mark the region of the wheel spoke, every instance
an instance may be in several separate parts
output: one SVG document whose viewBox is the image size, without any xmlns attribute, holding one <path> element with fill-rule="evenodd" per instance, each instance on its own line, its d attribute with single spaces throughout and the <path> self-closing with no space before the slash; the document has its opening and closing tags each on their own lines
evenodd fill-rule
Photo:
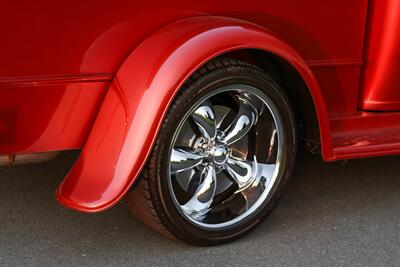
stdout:
<svg viewBox="0 0 400 267">
<path fill-rule="evenodd" d="M 175 174 L 175 178 L 178 183 L 182 189 L 186 192 L 189 192 L 192 188 L 192 181 L 195 181 L 200 179 L 200 171 L 198 171 L 194 169 L 191 169 L 186 171 L 180 172 Z M 191 191 L 194 192 L 195 190 Z"/>
<path fill-rule="evenodd" d="M 271 164 L 257 163 L 257 170 L 255 175 L 254 184 L 252 185 L 257 186 L 260 181 L 263 180 L 263 182 L 266 186 L 272 178 L 274 174 L 276 168 L 276 164 Z"/>
<path fill-rule="evenodd" d="M 257 200 L 262 192 L 259 188 L 260 187 L 251 187 L 239 193 L 243 198 L 245 202 L 244 207 L 245 210 L 248 210 Z"/>
<path fill-rule="evenodd" d="M 232 158 L 228 158 L 227 162 L 225 163 L 226 169 L 230 176 L 237 184 L 239 188 L 238 192 L 245 189 L 250 185 L 254 187 L 258 185 L 261 179 L 264 179 L 266 183 L 272 178 L 275 170 L 276 164 L 268 164 L 258 163 L 255 156 L 253 162 L 249 161 L 237 160 Z"/>
<path fill-rule="evenodd" d="M 216 128 L 219 129 L 222 127 L 226 119 L 227 121 L 229 116 L 233 111 L 231 108 L 225 106 L 217 105 L 218 106 L 214 106 L 215 115 L 216 119 Z"/>
<path fill-rule="evenodd" d="M 236 116 L 230 126 L 225 130 L 225 134 L 222 139 L 223 142 L 229 145 L 237 141 L 247 134 L 249 130 L 253 127 L 256 122 L 257 118 L 257 113 L 254 107 L 250 104 L 248 100 L 243 98 L 239 98 L 240 100 L 240 105 L 239 110 Z"/>
<path fill-rule="evenodd" d="M 203 156 L 192 151 L 182 148 L 173 148 L 171 154 L 171 173 L 175 174 L 176 173 L 182 172 L 193 168 L 198 165 L 202 163 L 203 157 Z"/>
<path fill-rule="evenodd" d="M 207 213 L 213 201 L 215 195 L 216 187 L 216 173 L 214 167 L 211 165 L 204 169 L 203 173 L 204 179 L 197 189 L 193 196 L 188 202 L 181 206 L 185 213 L 193 217 L 198 219 L 202 217 L 206 213 Z"/>
<path fill-rule="evenodd" d="M 272 178 L 275 171 L 276 164 L 268 164 L 256 163 L 257 167 L 256 170 L 256 174 L 253 181 L 251 185 L 243 190 L 242 191 L 238 190 L 237 193 L 241 194 L 245 201 L 245 210 L 247 210 L 255 203 L 262 192 L 264 187 L 265 188 L 269 186 L 268 185 Z M 262 185 L 263 186 L 259 186 L 261 181 Z"/>
<path fill-rule="evenodd" d="M 194 121 L 201 133 L 205 138 L 210 139 L 214 138 L 216 134 L 216 129 L 215 114 L 214 109 L 210 101 L 207 100 L 202 103 L 191 115 Z"/>
<path fill-rule="evenodd" d="M 226 169 L 231 178 L 236 182 L 239 188 L 240 189 L 244 188 L 249 182 L 251 180 L 253 173 L 253 166 L 251 162 L 238 160 L 232 158 L 228 158 L 227 162 L 225 163 Z"/>
</svg>

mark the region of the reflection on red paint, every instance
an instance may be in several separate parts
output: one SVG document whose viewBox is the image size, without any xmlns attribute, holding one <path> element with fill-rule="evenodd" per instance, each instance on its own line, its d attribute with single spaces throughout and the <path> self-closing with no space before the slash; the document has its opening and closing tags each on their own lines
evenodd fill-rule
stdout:
<svg viewBox="0 0 400 267">
<path fill-rule="evenodd" d="M 363 77 L 364 81 L 364 93 L 361 108 L 367 110 L 400 110 L 400 95 L 399 91 L 400 83 L 400 76 L 398 72 L 400 68 L 400 0 L 388 0 L 386 1 L 374 0 L 371 7 L 371 17 L 366 56 L 366 66 Z"/>
</svg>

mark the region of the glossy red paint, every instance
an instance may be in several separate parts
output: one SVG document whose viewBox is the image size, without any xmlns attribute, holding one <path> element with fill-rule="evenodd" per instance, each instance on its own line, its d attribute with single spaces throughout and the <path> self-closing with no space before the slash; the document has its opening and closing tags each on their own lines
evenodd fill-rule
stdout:
<svg viewBox="0 0 400 267">
<path fill-rule="evenodd" d="M 0 79 L 0 126 L 0 154 L 19 154 L 80 148 L 85 141 L 101 104 L 112 76 L 106 74 L 86 75 L 50 76 Z"/>
<path fill-rule="evenodd" d="M 279 55 L 296 69 L 306 82 L 314 101 L 319 121 L 323 158 L 332 160 L 400 153 L 399 113 L 377 113 L 365 111 L 400 111 L 400 92 L 396 89 L 400 82 L 396 75 L 399 53 L 398 0 L 381 1 L 375 0 L 309 0 L 299 1 L 291 0 L 205 1 L 195 2 L 177 0 L 149 2 L 126 0 L 114 1 L 56 1 L 40 0 L 36 1 L 3 1 L 0 6 L 5 12 L 0 18 L 0 31 L 2 35 L 0 48 L 0 154 L 10 154 L 62 150 L 84 147 L 82 155 L 58 191 L 58 199 L 66 206 L 84 211 L 99 211 L 112 205 L 127 191 L 145 162 L 161 120 L 173 96 L 187 77 L 208 60 L 225 52 L 245 48 L 255 48 Z"/>
<path fill-rule="evenodd" d="M 367 63 L 363 75 L 364 82 L 363 91 L 363 96 L 361 104 L 361 108 L 365 110 L 400 111 L 400 95 L 399 91 L 400 83 L 400 76 L 398 72 L 400 65 L 400 0 L 392 0 L 384 1 L 374 0 L 371 1 L 369 30 L 367 42 L 366 57 Z"/>
<path fill-rule="evenodd" d="M 298 53 L 271 33 L 255 25 L 242 21 L 218 17 L 196 17 L 178 21 L 153 34 L 134 50 L 119 70 L 109 90 L 88 140 L 77 163 L 61 185 L 57 194 L 58 200 L 68 206 L 87 211 L 100 211 L 116 203 L 130 187 L 137 177 L 151 149 L 162 119 L 174 96 L 187 78 L 201 66 L 216 56 L 230 51 L 250 48 L 268 51 L 284 59 L 296 69 L 304 79 L 313 97 L 318 112 L 324 153 L 328 155 L 332 152 L 327 112 L 317 83 L 310 70 Z"/>
<path fill-rule="evenodd" d="M 18 109 L 38 91 L 45 90 L 47 97 L 35 97 L 35 106 L 45 106 L 46 110 L 42 112 L 34 112 L 8 120 L 5 127 L 12 128 L 12 124 L 38 126 L 34 131 L 36 137 L 22 134 L 20 129 L 18 136 L 9 131 L 2 134 L 15 143 L 4 150 L 0 149 L 0 154 L 11 153 L 26 153 L 19 148 L 34 144 L 39 137 L 47 140 L 34 148 L 43 151 L 68 148 L 69 142 L 61 141 L 68 137 L 59 138 L 58 131 L 43 131 L 58 127 L 56 122 L 66 120 L 63 116 L 58 117 L 57 109 L 64 109 L 57 105 L 61 87 L 67 88 L 80 83 L 75 80 L 67 81 L 68 86 L 60 85 L 55 89 L 51 86 L 42 87 L 43 81 L 68 77 L 84 77 L 92 75 L 114 75 L 133 49 L 154 32 L 171 23 L 187 17 L 214 15 L 240 19 L 256 24 L 273 32 L 298 52 L 311 68 L 319 84 L 330 117 L 335 117 L 355 114 L 357 108 L 359 89 L 359 74 L 361 67 L 365 22 L 367 11 L 367 0 L 353 0 L 350 5 L 347 0 L 331 0 L 327 1 L 311 0 L 300 1 L 288 0 L 274 1 L 268 0 L 230 1 L 224 0 L 216 2 L 209 0 L 194 3 L 189 1 L 173 0 L 167 2 L 159 1 L 149 3 L 141 1 L 121 0 L 117 5 L 112 1 L 107 0 L 99 1 L 92 0 L 82 1 L 41 1 L 14 1 L 0 2 L 0 8 L 6 12 L 0 17 L 0 30 L 2 37 L 0 44 L 0 82 L 14 80 L 14 87 L 19 87 L 19 81 L 31 80 L 34 85 L 29 93 L 11 96 L 13 105 Z M 89 127 L 85 121 L 76 116 L 76 129 L 87 134 Z M 98 101 L 81 96 L 79 103 L 96 106 Z M 80 147 L 84 145 L 85 138 L 76 138 L 71 147 Z M 92 85 L 93 90 L 103 90 L 104 84 Z M 10 97 L 4 90 L 0 90 L 0 98 Z M 3 104 L 0 108 L 5 108 L 9 104 Z M 53 120 L 47 119 L 52 113 Z M 25 86 L 24 93 L 29 90 Z M 52 104 L 47 103 L 53 98 Z"/>
<path fill-rule="evenodd" d="M 51 1 L 47 0 L 27 1 L 3 1 L 0 5 L 3 14 L 0 18 L 0 30 L 2 38 L 0 45 L 0 77 L 102 73 L 114 73 L 134 48 L 154 32 L 171 23 L 186 17 L 214 15 L 240 19 L 251 22 L 271 30 L 280 36 L 300 53 L 305 60 L 318 61 L 329 64 L 333 60 L 361 60 L 367 5 L 367 0 L 328 0 L 324 1 L 316 0 L 281 0 L 215 1 L 211 0 L 195 1 L 172 0 L 168 1 L 155 1 L 119 0 L 118 4 L 110 0 L 67 0 Z"/>
<path fill-rule="evenodd" d="M 334 154 L 335 160 L 388 155 L 400 154 L 400 113 L 391 112 L 385 113 L 378 113 L 360 112 L 356 116 L 352 116 L 338 119 L 331 120 L 332 137 L 334 146 Z"/>
</svg>

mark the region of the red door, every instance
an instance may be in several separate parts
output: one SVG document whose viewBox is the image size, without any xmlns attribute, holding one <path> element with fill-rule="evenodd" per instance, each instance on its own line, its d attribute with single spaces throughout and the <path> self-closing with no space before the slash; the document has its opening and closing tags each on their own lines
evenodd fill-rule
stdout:
<svg viewBox="0 0 400 267">
<path fill-rule="evenodd" d="M 367 31 L 367 43 L 365 55 L 365 68 L 363 74 L 363 93 L 362 100 L 360 104 L 362 110 L 391 111 L 400 111 L 400 16 L 400 0 L 372 0 L 370 8 L 368 28 Z"/>
</svg>

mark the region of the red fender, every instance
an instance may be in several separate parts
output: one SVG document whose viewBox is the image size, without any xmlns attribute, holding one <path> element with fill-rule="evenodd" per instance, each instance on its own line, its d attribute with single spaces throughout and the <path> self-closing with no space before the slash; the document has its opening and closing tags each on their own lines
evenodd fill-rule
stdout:
<svg viewBox="0 0 400 267">
<path fill-rule="evenodd" d="M 101 211 L 113 205 L 121 199 L 137 178 L 150 152 L 164 116 L 174 96 L 187 78 L 208 61 L 225 52 L 248 48 L 261 49 L 276 54 L 293 66 L 303 78 L 311 92 L 318 115 L 324 159 L 332 159 L 332 146 L 327 111 L 318 85 L 310 70 L 300 55 L 270 32 L 255 25 L 243 21 L 220 17 L 194 17 L 175 22 L 163 28 L 146 39 L 133 51 L 118 71 L 107 93 L 89 137 L 80 156 L 70 172 L 57 190 L 57 200 L 69 208 L 89 212 Z"/>
</svg>

